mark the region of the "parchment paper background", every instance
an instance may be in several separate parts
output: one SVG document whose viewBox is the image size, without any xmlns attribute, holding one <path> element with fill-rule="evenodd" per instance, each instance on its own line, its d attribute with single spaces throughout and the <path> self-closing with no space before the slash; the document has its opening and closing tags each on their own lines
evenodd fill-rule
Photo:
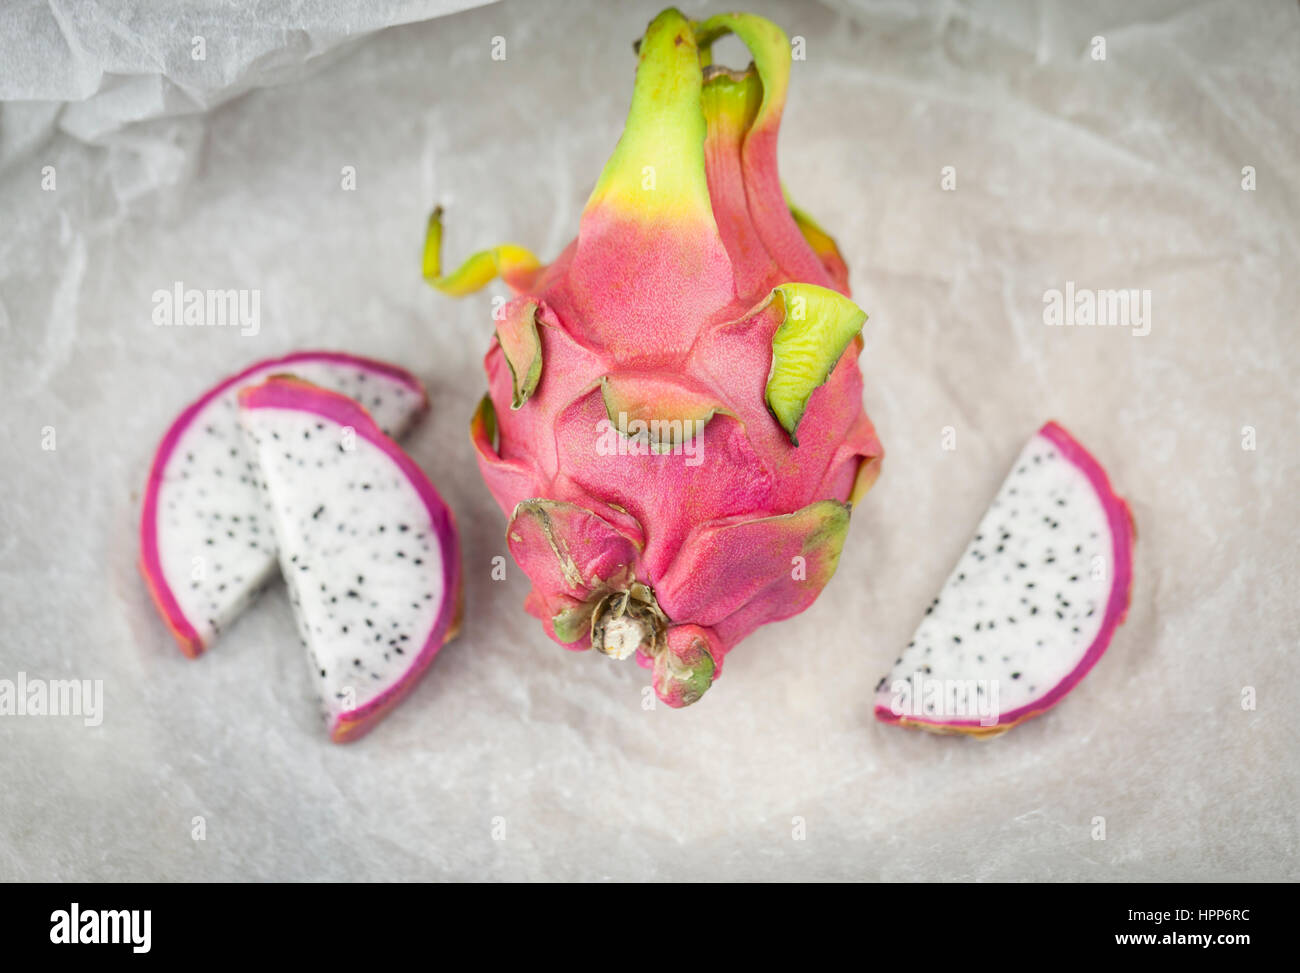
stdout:
<svg viewBox="0 0 1300 973">
<path fill-rule="evenodd" d="M 631 46 L 659 4 L 507 3 L 431 20 L 457 4 L 260 5 L 261 15 L 237 18 L 220 5 L 10 3 L 0 21 L 0 593 L 0 677 L 103 679 L 104 719 L 0 717 L 0 879 L 754 879 L 1021 880 L 1296 879 L 1298 584 L 1300 9 L 1295 2 L 745 3 L 805 39 L 783 126 L 782 174 L 794 197 L 837 237 L 866 310 L 866 403 L 888 451 L 881 480 L 857 511 L 839 572 L 812 610 L 750 637 L 699 706 L 642 710 L 643 670 L 562 651 L 522 611 L 525 577 L 489 578 L 505 522 L 479 481 L 465 427 L 482 389 L 491 292 L 457 303 L 429 291 L 418 274 L 425 217 L 435 201 L 448 208 L 447 257 L 510 238 L 552 257 L 574 235 L 584 199 L 623 126 L 635 66 Z M 318 345 L 400 360 L 428 381 L 433 412 L 408 444 L 457 512 L 466 550 L 468 624 L 408 701 L 361 744 L 337 748 L 323 739 L 283 591 L 274 589 L 198 663 L 183 659 L 153 612 L 135 567 L 139 495 L 154 445 L 173 415 L 214 381 L 258 358 Z M 1139 528 L 1133 609 L 1104 660 L 1059 709 L 988 745 L 909 733 L 873 722 L 871 692 L 944 578 L 1024 439 L 1047 418 L 1058 418 L 1098 455 L 1132 505 Z M 150 294 L 179 280 L 188 287 L 261 289 L 261 331 L 155 327 Z M 1045 327 L 1042 295 L 1065 286 L 1150 289 L 1152 329 Z M 193 35 L 206 37 L 207 63 L 190 60 Z M 356 191 L 341 190 L 342 167 L 355 166 Z M 955 167 L 956 190 L 940 189 L 942 167 Z"/>
</svg>

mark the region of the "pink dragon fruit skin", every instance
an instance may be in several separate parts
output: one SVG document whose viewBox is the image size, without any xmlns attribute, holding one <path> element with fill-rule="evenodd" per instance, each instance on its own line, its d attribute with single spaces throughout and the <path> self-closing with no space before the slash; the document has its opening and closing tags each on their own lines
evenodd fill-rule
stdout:
<svg viewBox="0 0 1300 973">
<path fill-rule="evenodd" d="M 490 388 L 471 425 L 471 436 L 487 486 L 508 518 L 508 548 L 534 586 L 525 604 L 555 641 L 573 650 L 595 649 L 653 668 L 655 693 L 674 708 L 696 701 L 719 674 L 724 655 L 757 626 L 797 614 L 812 603 L 837 567 L 851 508 L 878 475 L 883 450 L 863 409 L 859 332 L 866 316 L 847 298 L 847 270 L 831 239 L 785 199 L 776 168 L 776 140 L 791 60 L 788 39 L 773 23 L 732 13 L 695 23 L 670 8 L 653 20 L 639 46 L 640 60 L 628 124 L 583 213 L 578 238 L 548 268 L 513 243 L 476 254 L 451 275 L 440 273 L 441 213 L 433 213 L 425 254 L 425 278 L 453 296 L 479 288 L 498 272 L 518 296 L 503 309 L 485 363 Z M 710 46 L 725 33 L 735 33 L 750 49 L 756 62 L 742 73 L 711 66 Z M 678 423 L 656 438 L 653 423 Z"/>
</svg>

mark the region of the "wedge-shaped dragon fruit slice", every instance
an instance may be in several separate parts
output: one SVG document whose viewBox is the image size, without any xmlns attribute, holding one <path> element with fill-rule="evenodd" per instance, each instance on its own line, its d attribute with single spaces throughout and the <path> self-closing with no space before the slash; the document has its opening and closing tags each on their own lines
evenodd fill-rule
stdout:
<svg viewBox="0 0 1300 973">
<path fill-rule="evenodd" d="M 634 654 L 653 672 L 657 696 L 673 707 L 696 701 L 719 674 L 725 653 L 759 625 L 794 615 L 811 604 L 836 569 L 851 509 L 880 471 L 881 446 L 862 406 L 861 329 L 866 316 L 847 296 L 847 270 L 831 238 L 786 201 L 776 168 L 776 139 L 791 67 L 790 41 L 778 27 L 756 16 L 729 13 L 696 23 L 669 9 L 652 21 L 643 37 L 628 123 L 584 210 L 577 239 L 548 268 L 516 243 L 481 251 L 447 275 L 441 268 L 441 211 L 431 217 L 424 258 L 425 278 L 446 294 L 465 295 L 499 274 L 518 296 L 502 309 L 485 363 L 490 385 L 470 430 L 487 485 L 508 518 L 509 549 L 533 584 L 526 605 L 559 644 L 621 658 Z M 755 62 L 743 72 L 712 65 L 711 46 L 729 32 L 748 45 Z"/>
<path fill-rule="evenodd" d="M 240 431 L 236 396 L 241 387 L 257 384 L 276 373 L 291 373 L 361 401 L 386 433 L 401 437 L 427 407 L 427 394 L 417 378 L 405 370 L 383 362 L 335 352 L 305 351 L 255 364 L 218 384 L 193 403 L 171 424 L 155 454 L 146 487 L 141 520 L 141 569 L 157 608 L 187 656 L 197 657 L 255 598 L 276 573 L 276 553 L 270 526 L 264 522 L 257 470 Z"/>
<path fill-rule="evenodd" d="M 334 741 L 341 742 L 361 736 L 407 693 L 460 623 L 461 573 L 458 536 L 452 515 L 426 476 L 354 400 L 290 376 L 275 376 L 239 392 L 240 418 L 260 469 L 281 567 Z"/>
<path fill-rule="evenodd" d="M 1135 532 L 1129 507 L 1112 489 L 1106 473 L 1093 457 L 1058 424 L 1049 421 L 1025 446 L 963 555 L 889 675 L 877 685 L 876 717 L 883 721 L 940 732 L 992 737 L 1052 707 L 1081 680 L 1106 650 L 1129 605 Z"/>
</svg>

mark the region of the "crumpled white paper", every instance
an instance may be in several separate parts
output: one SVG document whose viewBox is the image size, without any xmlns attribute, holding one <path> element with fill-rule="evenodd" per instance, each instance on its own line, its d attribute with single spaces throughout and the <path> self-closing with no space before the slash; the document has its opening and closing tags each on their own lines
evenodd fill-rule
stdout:
<svg viewBox="0 0 1300 973">
<path fill-rule="evenodd" d="M 783 130 L 782 175 L 794 198 L 835 233 L 866 310 L 866 402 L 888 452 L 879 484 L 859 507 L 838 574 L 812 610 L 757 633 L 728 657 L 724 677 L 690 710 L 643 709 L 646 672 L 555 647 L 520 606 L 528 584 L 516 568 L 492 580 L 505 522 L 480 484 L 465 426 L 482 390 L 491 294 L 452 303 L 421 283 L 418 260 L 428 208 L 446 206 L 448 258 L 509 238 L 553 256 L 574 233 L 582 203 L 621 129 L 635 67 L 631 46 L 656 6 L 513 2 L 426 21 L 463 3 L 266 4 L 240 23 L 226 6 L 112 5 L 50 1 L 0 11 L 0 545 L 0 679 L 102 679 L 102 719 L 0 715 L 0 879 L 1275 879 L 1296 878 L 1297 476 L 1298 357 L 1300 7 L 1268 3 L 755 3 L 801 42 Z M 408 445 L 458 514 L 466 554 L 467 624 L 406 703 L 358 745 L 325 742 L 283 592 L 274 589 L 198 663 L 183 659 L 153 612 L 135 567 L 139 495 L 154 445 L 174 413 L 217 379 L 256 359 L 308 346 L 340 347 L 405 363 L 429 382 L 433 412 Z M 1132 505 L 1139 531 L 1133 608 L 1105 659 L 1058 709 L 989 744 L 911 734 L 872 721 L 872 691 L 947 573 L 1024 439 L 1048 417 L 1060 420 L 1097 454 Z M 260 291 L 259 329 L 157 327 L 150 295 L 175 285 Z M 1067 286 L 1150 290 L 1150 330 L 1045 326 L 1044 295 Z"/>
<path fill-rule="evenodd" d="M 5 68 L 0 77 L 0 101 L 63 103 L 61 130 L 91 142 L 134 122 L 206 111 L 250 90 L 300 79 L 305 67 L 343 43 L 388 27 L 422 21 L 480 5 L 490 0 L 374 0 L 364 3 L 328 0 L 308 4 L 279 0 L 241 6 L 218 0 L 152 3 L 138 0 L 20 0 L 0 10 L 0 50 Z"/>
</svg>

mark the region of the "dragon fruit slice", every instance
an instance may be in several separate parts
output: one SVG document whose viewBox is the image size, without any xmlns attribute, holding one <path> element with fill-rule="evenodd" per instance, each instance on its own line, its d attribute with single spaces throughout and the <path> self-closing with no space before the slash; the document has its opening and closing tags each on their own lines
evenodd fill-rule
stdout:
<svg viewBox="0 0 1300 973">
<path fill-rule="evenodd" d="M 637 660 L 652 671 L 657 696 L 674 708 L 697 701 L 721 671 L 724 654 L 759 625 L 793 616 L 811 604 L 836 569 L 852 506 L 878 474 L 882 448 L 862 406 L 861 329 L 866 316 L 847 296 L 847 271 L 831 237 L 785 199 L 776 169 L 776 139 L 792 62 L 789 41 L 780 28 L 756 16 L 726 13 L 698 23 L 667 9 L 650 24 L 643 38 L 627 127 L 584 209 L 577 239 L 548 268 L 516 243 L 476 253 L 454 272 L 441 272 L 442 211 L 431 216 L 424 257 L 425 278 L 446 294 L 465 295 L 499 274 L 518 297 L 502 309 L 485 363 L 490 386 L 470 429 L 486 484 L 508 518 L 509 550 L 533 583 L 526 605 L 560 645 Z M 742 72 L 712 65 L 711 45 L 730 32 L 748 45 L 755 63 Z"/>
<path fill-rule="evenodd" d="M 146 488 L 141 520 L 141 569 L 155 604 L 186 655 L 196 658 L 251 602 L 276 573 L 276 552 L 269 525 L 264 524 L 256 470 L 239 428 L 236 396 L 241 387 L 256 384 L 277 373 L 291 373 L 361 401 L 386 433 L 401 437 L 427 407 L 426 391 L 415 376 L 391 364 L 336 352 L 308 351 L 260 362 L 219 383 L 179 415 L 164 436 L 154 458 Z"/>
<path fill-rule="evenodd" d="M 1129 506 L 1113 491 L 1103 468 L 1064 428 L 1050 421 L 1026 444 L 966 550 L 891 672 L 878 684 L 875 714 L 882 721 L 939 732 L 991 737 L 1053 707 L 1084 677 L 1105 651 L 1129 607 L 1135 532 Z"/>
<path fill-rule="evenodd" d="M 461 576 L 458 536 L 452 515 L 426 476 L 353 399 L 290 376 L 273 376 L 260 385 L 243 388 L 238 394 L 241 421 L 260 468 L 281 567 L 317 683 L 332 739 L 338 743 L 362 736 L 409 691 L 443 645 L 459 629 Z"/>
</svg>

